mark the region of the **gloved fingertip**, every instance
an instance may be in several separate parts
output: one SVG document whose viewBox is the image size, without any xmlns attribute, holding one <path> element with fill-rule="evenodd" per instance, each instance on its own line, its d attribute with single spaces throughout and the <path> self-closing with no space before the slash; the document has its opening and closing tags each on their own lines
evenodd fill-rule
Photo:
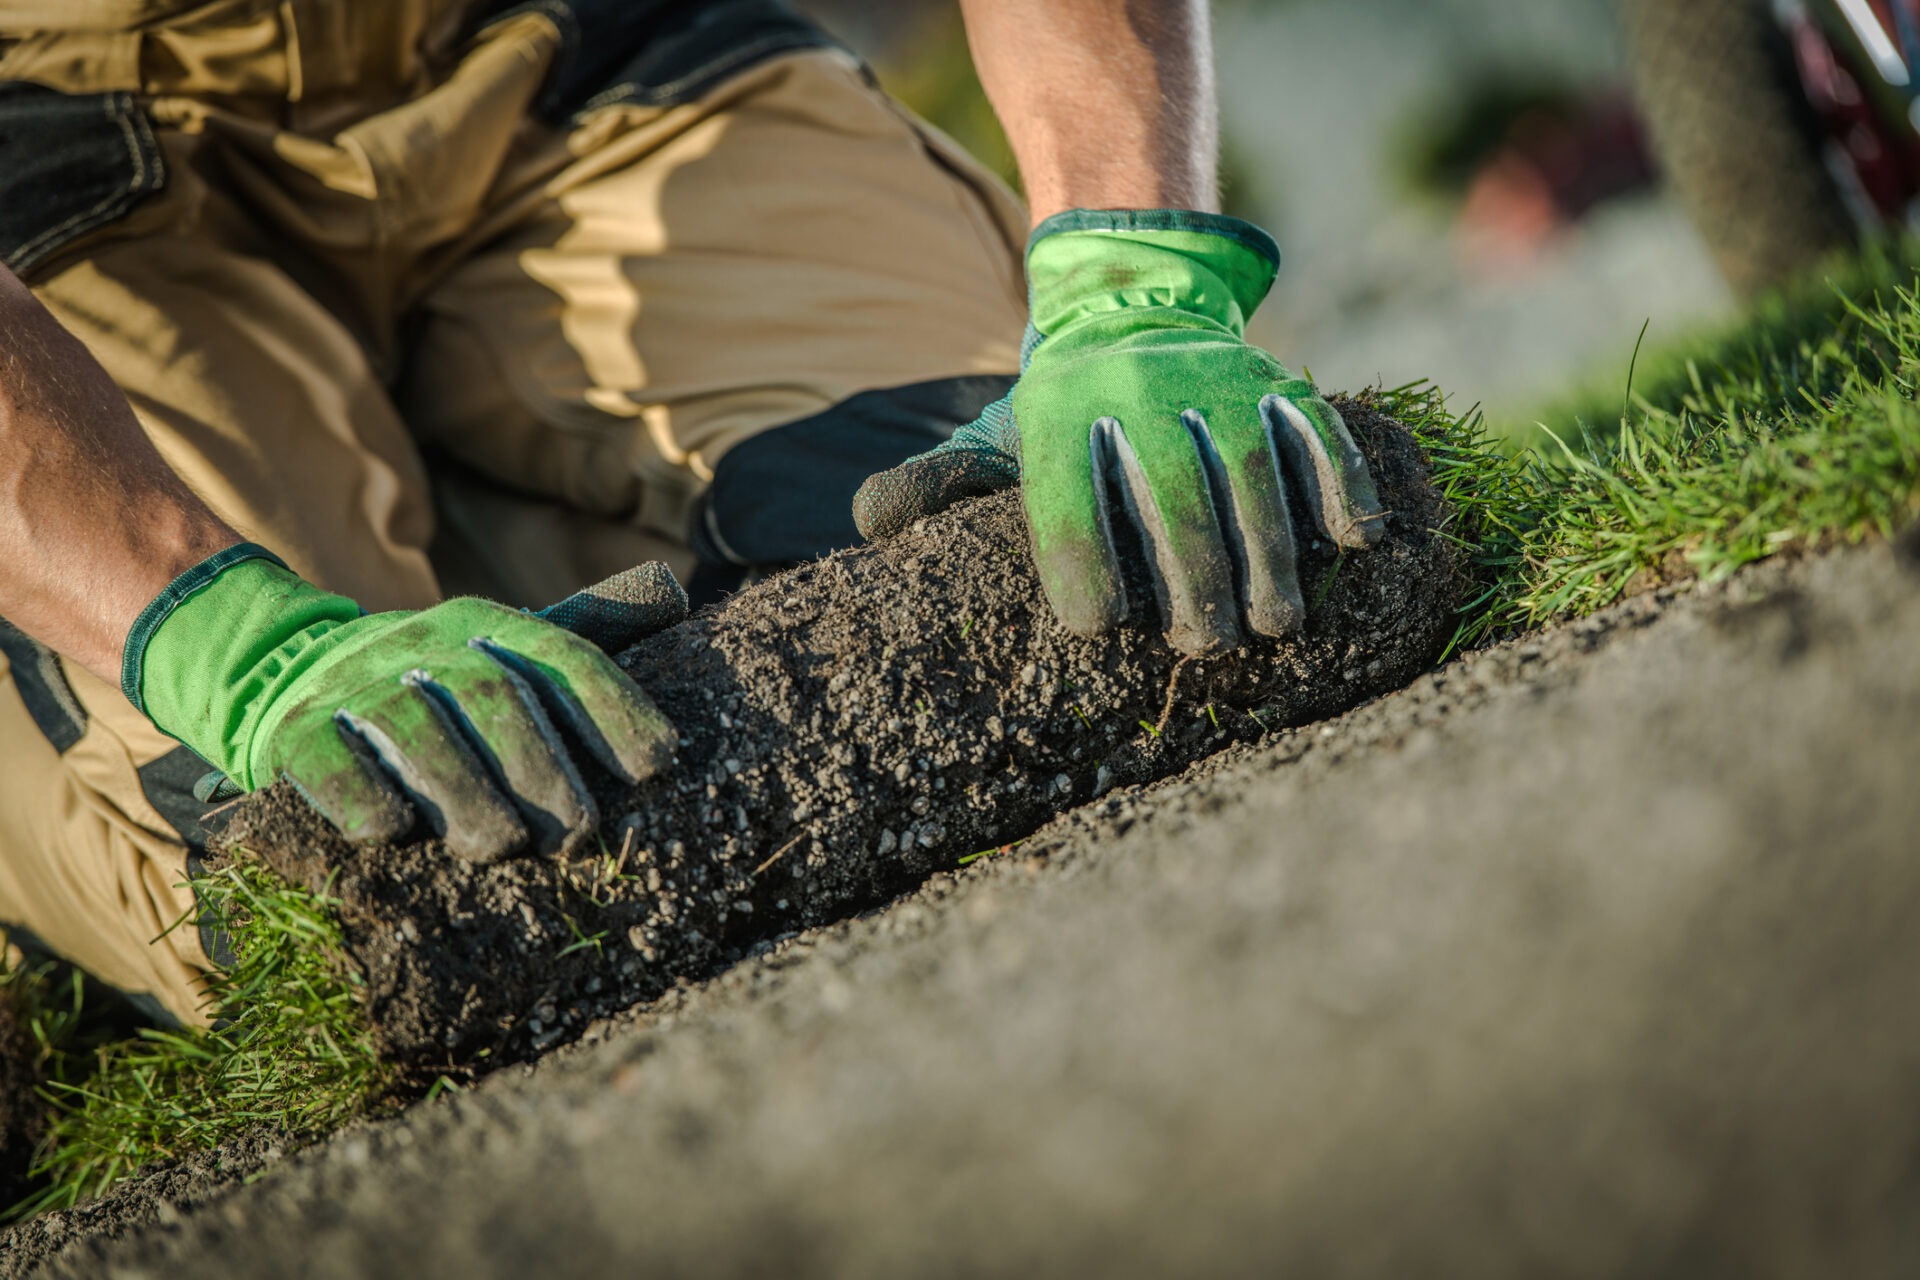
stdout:
<svg viewBox="0 0 1920 1280">
<path fill-rule="evenodd" d="M 1040 567 L 1043 588 L 1054 616 L 1067 631 L 1089 639 L 1110 632 L 1125 622 L 1127 615 L 1126 599 L 1114 578 L 1106 577 L 1093 582 L 1094 574 L 1049 572 L 1049 564 L 1043 560 Z"/>
<path fill-rule="evenodd" d="M 635 784 L 643 783 L 667 771 L 673 763 L 673 750 L 670 744 L 656 740 L 648 743 L 641 749 L 626 756 L 623 762 Z"/>
<path fill-rule="evenodd" d="M 341 828 L 349 841 L 356 844 L 389 844 L 399 841 L 411 832 L 415 824 L 415 815 L 410 806 L 395 805 L 374 815 L 357 826 Z"/>
<path fill-rule="evenodd" d="M 599 808 L 590 795 L 582 794 L 579 798 L 581 805 L 568 824 L 543 833 L 538 853 L 546 857 L 569 858 L 582 851 L 599 827 Z"/>
<path fill-rule="evenodd" d="M 1296 577 L 1280 581 L 1255 584 L 1250 592 L 1246 616 L 1247 629 L 1253 633 L 1268 638 L 1282 638 L 1296 634 L 1304 628 L 1306 613 L 1305 605 Z"/>
<path fill-rule="evenodd" d="M 592 642 L 609 654 L 618 653 L 649 636 L 683 622 L 689 611 L 688 595 L 666 564 L 654 560 L 627 569 L 534 614 Z"/>
<path fill-rule="evenodd" d="M 912 521 L 911 516 L 904 513 L 897 496 L 909 485 L 899 474 L 905 468 L 895 468 L 869 477 L 857 490 L 852 502 L 852 512 L 856 528 L 863 539 L 871 542 L 891 538 Z"/>
<path fill-rule="evenodd" d="M 196 781 L 192 791 L 195 800 L 202 804 L 223 804 L 237 799 L 247 792 L 221 770 L 212 770 Z"/>
<path fill-rule="evenodd" d="M 1238 647 L 1243 638 L 1237 618 L 1228 610 L 1210 610 L 1203 607 L 1193 610 L 1180 610 L 1168 630 L 1169 644 L 1183 655 L 1196 657 L 1226 651 Z"/>
<path fill-rule="evenodd" d="M 1019 463 L 1005 452 L 991 449 L 959 448 L 947 444 L 867 479 L 856 493 L 852 506 L 856 527 L 869 542 L 894 537 L 916 521 L 940 513 L 964 499 L 997 492 L 1020 483 Z"/>
<path fill-rule="evenodd" d="M 617 729 L 607 728 L 605 736 L 606 756 L 602 762 L 631 785 L 643 782 L 667 770 L 673 762 L 678 735 L 664 716 L 648 698 Z"/>
<path fill-rule="evenodd" d="M 283 770 L 278 779 L 290 784 L 353 845 L 388 844 L 401 840 L 413 829 L 417 816 L 414 806 L 362 762 L 359 770 L 341 772 L 314 780 L 313 785 Z"/>
<path fill-rule="evenodd" d="M 1212 629 L 1174 628 L 1167 633 L 1168 642 L 1175 651 L 1188 658 L 1201 658 L 1227 651 L 1239 646 L 1238 634 L 1228 636 Z"/>
<path fill-rule="evenodd" d="M 684 618 L 687 607 L 686 592 L 667 564 L 661 561 L 648 561 L 631 567 L 613 575 L 588 590 L 585 594 L 623 603 L 637 609 L 656 610 L 664 616 L 670 612 Z"/>
<path fill-rule="evenodd" d="M 1365 549 L 1374 547 L 1384 540 L 1387 532 L 1386 513 L 1377 509 L 1369 512 L 1363 511 L 1352 518 L 1340 541 L 1340 545 L 1353 549 Z"/>
<path fill-rule="evenodd" d="M 508 859 L 528 842 L 528 832 L 517 819 L 511 822 L 467 825 L 448 832 L 442 837 L 448 850 L 463 861 L 476 865 L 488 865 Z"/>
<path fill-rule="evenodd" d="M 1364 459 L 1335 409 L 1316 397 L 1303 403 L 1287 396 L 1269 395 L 1259 405 L 1270 430 L 1270 436 L 1295 480 L 1303 489 L 1313 518 L 1331 542 L 1357 551 L 1377 544 L 1385 534 L 1378 497 Z M 1314 418 L 1323 412 L 1326 417 L 1324 428 Z"/>
</svg>

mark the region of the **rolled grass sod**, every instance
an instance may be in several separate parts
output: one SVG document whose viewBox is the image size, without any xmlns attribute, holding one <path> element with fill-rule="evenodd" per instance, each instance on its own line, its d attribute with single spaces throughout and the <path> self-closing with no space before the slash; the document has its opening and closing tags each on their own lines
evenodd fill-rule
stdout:
<svg viewBox="0 0 1920 1280">
<path fill-rule="evenodd" d="M 524 1057 L 573 1036 L 592 1019 L 734 962 L 760 942 L 840 919 L 894 896 L 970 855 L 1023 838 L 1056 814 L 1116 787 L 1162 777 L 1233 742 L 1325 718 L 1407 683 L 1434 662 L 1452 636 L 1468 563 L 1412 433 L 1363 399 L 1341 406 L 1368 459 L 1388 513 L 1380 546 L 1344 554 L 1324 539 L 1306 543 L 1301 576 L 1310 612 L 1302 633 L 1190 660 L 1173 651 L 1154 622 L 1150 584 L 1131 583 L 1136 625 L 1093 639 L 1068 633 L 1048 609 L 1033 565 L 1019 495 L 1003 492 L 931 517 L 891 540 L 839 553 L 762 582 L 619 657 L 681 733 L 674 766 L 638 789 L 601 787 L 602 841 L 588 856 L 470 865 L 425 838 L 389 848 L 350 848 L 289 788 L 278 787 L 239 805 L 223 843 L 334 903 L 346 951 L 367 982 L 366 1008 L 383 1058 L 416 1070 Z"/>
<path fill-rule="evenodd" d="M 197 1157 L 244 1136 L 301 1137 L 321 1134 L 392 1099 L 401 1074 L 378 1056 L 362 1005 L 362 983 L 346 955 L 333 902 L 324 895 L 289 885 L 256 863 L 240 857 L 194 881 L 202 908 L 223 922 L 234 948 L 234 966 L 216 979 L 214 996 L 224 1016 L 211 1031 L 143 1028 L 133 1035 L 100 1026 L 101 1018 L 125 1013 L 111 996 L 84 998 L 82 978 L 72 969 L 40 961 L 6 972 L 0 983 L 17 1023 L 31 1031 L 41 1098 L 53 1119 L 20 1113 L 27 1133 L 41 1136 L 32 1170 L 35 1184 L 7 1213 L 17 1219 L 99 1195 L 155 1161 Z"/>
</svg>

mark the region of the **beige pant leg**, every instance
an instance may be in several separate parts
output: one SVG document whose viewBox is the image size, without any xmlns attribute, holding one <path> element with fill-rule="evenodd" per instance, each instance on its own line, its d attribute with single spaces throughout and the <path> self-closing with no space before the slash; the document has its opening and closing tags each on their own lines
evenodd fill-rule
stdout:
<svg viewBox="0 0 1920 1280">
<path fill-rule="evenodd" d="M 522 197 L 502 225 L 483 222 L 472 251 L 431 289 L 400 403 L 418 435 L 462 464 L 436 480 L 449 585 L 528 605 L 551 599 L 644 558 L 664 558 L 684 572 L 688 511 L 730 446 L 764 430 L 816 414 L 862 391 L 1016 369 L 1026 307 L 1020 259 L 1025 213 L 998 182 L 870 85 L 848 56 L 816 50 L 766 62 L 680 107 L 612 106 L 588 115 L 570 135 L 532 132 L 499 186 Z"/>
<path fill-rule="evenodd" d="M 30 714 L 9 662 L 0 657 L 0 832 L 0 920 L 129 995 L 152 997 L 184 1023 L 204 1022 L 202 981 L 207 965 L 190 892 L 185 889 L 188 847 L 141 787 L 140 767 L 164 758 L 179 746 L 150 729 L 129 739 L 95 718 L 80 741 L 62 754 Z M 86 702 L 96 704 L 111 691 L 93 681 Z"/>
<path fill-rule="evenodd" d="M 215 194 L 198 187 L 190 162 L 191 140 L 169 138 L 177 178 L 161 201 L 72 264 L 30 284 L 57 319 L 80 338 L 121 386 L 166 460 L 245 536 L 273 547 L 304 575 L 377 609 L 431 604 L 439 592 L 423 551 L 432 529 L 423 472 L 394 410 L 359 350 L 333 319 L 270 263 L 231 247 L 240 237 Z M 185 1022 L 204 1021 L 198 979 L 208 963 L 192 921 L 155 943 L 161 931 L 194 910 L 186 880 L 189 847 L 178 826 L 193 777 L 208 767 L 156 729 L 112 685 L 67 669 L 80 735 L 59 752 L 27 710 L 29 690 L 14 671 L 0 697 L 0 923 L 23 927 L 71 962 L 130 993 L 151 995 Z M 131 511 L 97 513 L 102 520 L 142 518 Z"/>
</svg>

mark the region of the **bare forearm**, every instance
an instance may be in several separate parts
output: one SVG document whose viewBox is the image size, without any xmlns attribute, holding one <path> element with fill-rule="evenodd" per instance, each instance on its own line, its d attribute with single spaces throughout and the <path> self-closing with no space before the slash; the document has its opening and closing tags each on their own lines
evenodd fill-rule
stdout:
<svg viewBox="0 0 1920 1280">
<path fill-rule="evenodd" d="M 139 612 L 183 570 L 240 539 L 170 470 L 152 446 L 121 393 L 82 345 L 63 330 L 11 274 L 0 268 L 0 616 L 100 677 L 118 684 L 122 643 Z"/>
<path fill-rule="evenodd" d="M 1016 153 L 1035 222 L 1070 208 L 1176 208 L 1214 210 L 1217 202 L 1217 120 L 1206 0 L 961 0 L 976 67 Z"/>
</svg>

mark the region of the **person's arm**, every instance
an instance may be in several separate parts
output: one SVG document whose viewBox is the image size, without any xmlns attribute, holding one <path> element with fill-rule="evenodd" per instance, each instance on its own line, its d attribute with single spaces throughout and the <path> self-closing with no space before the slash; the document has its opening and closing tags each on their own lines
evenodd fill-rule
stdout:
<svg viewBox="0 0 1920 1280">
<path fill-rule="evenodd" d="M 161 459 L 117 387 L 85 348 L 53 319 L 11 272 L 0 266 L 0 616 L 99 677 L 119 684 L 123 642 L 142 609 L 180 574 L 241 538 L 208 508 Z"/>
<path fill-rule="evenodd" d="M 961 0 L 976 69 L 1014 149 L 1035 224 L 1066 210 L 1164 208 L 1216 211 L 1218 137 L 1207 0 Z"/>
<path fill-rule="evenodd" d="M 1193 654 L 1236 646 L 1249 632 L 1277 637 L 1301 628 L 1307 615 L 1296 562 L 1296 538 L 1322 536 L 1357 549 L 1379 540 L 1382 514 L 1366 465 L 1339 416 L 1308 382 L 1244 340 L 1245 323 L 1272 286 L 1280 251 L 1264 230 L 1216 211 L 1217 134 L 1205 0 L 961 0 L 979 73 L 1020 164 L 1035 220 L 1026 258 L 1031 313 L 1021 375 L 1011 394 L 940 446 L 866 482 L 855 500 L 855 520 L 866 537 L 887 536 L 965 496 L 1021 485 L 1040 579 L 1056 614 L 1073 632 L 1099 634 L 1139 612 L 1127 595 L 1120 548 L 1136 543 L 1173 645 Z"/>
<path fill-rule="evenodd" d="M 305 581 L 214 514 L 164 462 L 108 373 L 11 275 L 0 268 L 0 617 L 115 685 L 160 729 L 187 744 L 244 790 L 287 779 L 354 841 L 396 840 L 422 818 L 458 855 L 485 862 L 530 846 L 547 853 L 568 851 L 592 836 L 598 811 L 579 765 L 589 758 L 631 785 L 669 764 L 676 736 L 661 714 L 607 654 L 685 615 L 686 597 L 663 565 L 641 566 L 536 616 L 477 599 L 453 599 L 421 611 L 364 615 L 356 603 Z"/>
</svg>

